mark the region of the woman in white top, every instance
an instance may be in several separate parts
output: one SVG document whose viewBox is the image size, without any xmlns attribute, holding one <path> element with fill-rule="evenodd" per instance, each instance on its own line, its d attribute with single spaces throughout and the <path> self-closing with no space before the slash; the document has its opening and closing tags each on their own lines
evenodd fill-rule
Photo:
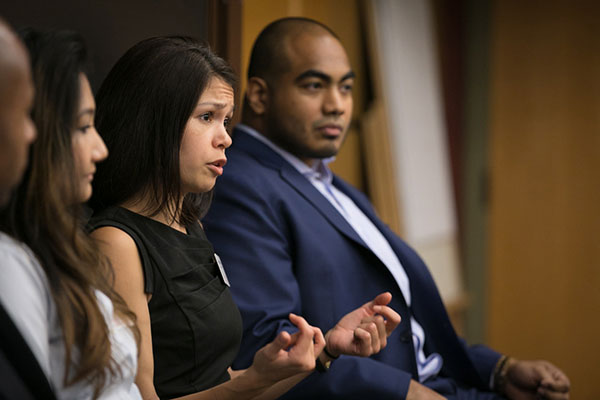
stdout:
<svg viewBox="0 0 600 400">
<path fill-rule="evenodd" d="M 134 382 L 137 365 L 137 346 L 139 335 L 134 316 L 122 300 L 112 289 L 110 266 L 83 229 L 81 204 L 89 198 L 96 163 L 106 158 L 108 152 L 94 125 L 95 103 L 84 69 L 86 51 L 81 39 L 76 33 L 61 31 L 44 33 L 25 31 L 22 36 L 31 57 L 35 94 L 32 116 L 38 132 L 38 138 L 31 149 L 29 166 L 9 205 L 3 212 L 1 221 L 4 234 L 0 234 L 0 300 L 30 346 L 54 387 L 59 399 L 140 399 L 139 392 Z"/>
</svg>

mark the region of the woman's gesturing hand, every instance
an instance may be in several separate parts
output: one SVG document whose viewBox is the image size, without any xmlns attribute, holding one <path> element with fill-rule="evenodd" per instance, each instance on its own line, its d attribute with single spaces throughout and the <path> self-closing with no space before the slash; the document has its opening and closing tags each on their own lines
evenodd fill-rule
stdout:
<svg viewBox="0 0 600 400">
<path fill-rule="evenodd" d="M 279 333 L 275 340 L 262 348 L 256 353 L 253 363 L 249 370 L 254 370 L 258 379 L 273 383 L 300 373 L 311 371 L 315 368 L 315 360 L 325 346 L 325 340 L 320 329 L 312 326 L 307 323 L 305 319 L 294 314 L 290 314 L 289 318 L 292 323 L 297 326 L 299 330 L 293 334 L 283 331 Z"/>
</svg>

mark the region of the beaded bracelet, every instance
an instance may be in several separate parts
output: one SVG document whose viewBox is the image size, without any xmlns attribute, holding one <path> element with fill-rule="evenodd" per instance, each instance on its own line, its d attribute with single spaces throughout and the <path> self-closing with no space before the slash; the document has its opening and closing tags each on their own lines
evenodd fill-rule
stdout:
<svg viewBox="0 0 600 400">
<path fill-rule="evenodd" d="M 507 382 L 507 374 L 509 365 L 512 358 L 508 356 L 503 356 L 496 365 L 494 372 L 494 390 L 501 394 L 505 394 L 505 389 Z"/>
</svg>

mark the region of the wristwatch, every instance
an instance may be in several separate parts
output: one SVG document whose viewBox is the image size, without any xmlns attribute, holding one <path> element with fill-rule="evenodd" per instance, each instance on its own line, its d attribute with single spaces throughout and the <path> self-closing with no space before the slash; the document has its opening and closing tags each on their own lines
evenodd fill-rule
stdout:
<svg viewBox="0 0 600 400">
<path fill-rule="evenodd" d="M 326 345 L 323 349 L 324 354 L 330 359 L 324 363 L 321 361 L 320 357 L 317 357 L 316 362 L 316 370 L 319 372 L 324 373 L 328 371 L 329 370 L 332 363 L 335 359 L 339 358 L 339 354 L 338 356 L 334 356 L 328 351 Z"/>
<path fill-rule="evenodd" d="M 332 363 L 332 360 L 329 360 L 324 363 L 321 361 L 320 357 L 317 357 L 316 360 L 316 370 L 321 373 L 325 373 L 329 370 Z"/>
</svg>

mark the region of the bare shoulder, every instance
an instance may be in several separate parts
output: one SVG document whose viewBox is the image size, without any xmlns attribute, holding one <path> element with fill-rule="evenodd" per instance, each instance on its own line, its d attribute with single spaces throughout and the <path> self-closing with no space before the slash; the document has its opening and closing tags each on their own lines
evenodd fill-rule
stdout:
<svg viewBox="0 0 600 400">
<path fill-rule="evenodd" d="M 141 259 L 136 245 L 132 237 L 124 231 L 116 227 L 109 226 L 105 226 L 97 229 L 91 233 L 91 237 L 97 242 L 100 249 L 110 260 L 114 270 L 118 273 L 123 270 L 135 272 L 136 274 L 141 273 Z"/>
<path fill-rule="evenodd" d="M 137 251 L 136 245 L 132 237 L 127 233 L 121 229 L 111 226 L 104 226 L 98 228 L 91 232 L 91 237 L 97 241 L 101 248 L 109 247 L 117 250 L 126 251 Z"/>
<path fill-rule="evenodd" d="M 124 299 L 130 308 L 139 315 L 141 310 L 147 314 L 147 302 L 146 295 L 144 291 L 144 279 L 142 263 L 137 247 L 132 237 L 124 231 L 118 228 L 110 226 L 105 226 L 94 230 L 91 234 L 92 238 L 97 241 L 99 249 L 109 260 L 114 273 L 115 280 L 114 285 L 115 289 Z"/>
</svg>

